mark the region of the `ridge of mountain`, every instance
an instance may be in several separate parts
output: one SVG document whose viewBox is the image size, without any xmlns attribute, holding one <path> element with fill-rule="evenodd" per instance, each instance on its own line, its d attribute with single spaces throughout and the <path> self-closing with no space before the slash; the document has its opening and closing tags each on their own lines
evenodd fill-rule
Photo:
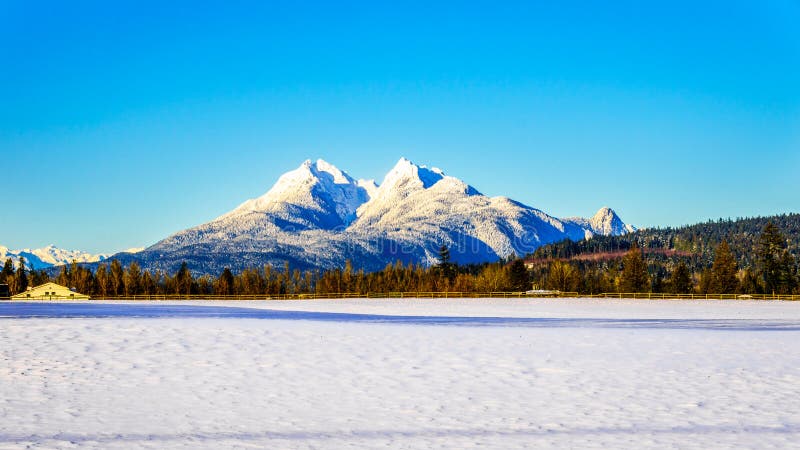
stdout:
<svg viewBox="0 0 800 450">
<path fill-rule="evenodd" d="M 567 239 L 579 240 L 596 235 L 623 234 L 632 231 L 611 208 L 603 207 L 591 218 L 558 219 L 540 210 L 505 197 L 488 197 L 460 179 L 448 175 L 440 169 L 416 164 L 402 157 L 378 185 L 374 181 L 358 180 L 324 160 L 306 160 L 296 169 L 282 175 L 269 191 L 259 197 L 246 201 L 231 211 L 207 223 L 178 232 L 135 254 L 115 255 L 124 262 L 136 260 L 145 267 L 172 271 L 185 261 L 194 272 L 215 274 L 225 267 L 237 270 L 270 264 L 281 267 L 286 261 L 293 267 L 302 269 L 343 267 L 348 259 L 358 268 L 376 270 L 396 261 L 429 265 L 435 263 L 439 247 L 447 244 L 455 262 L 476 263 L 530 253 L 541 245 Z"/>
<path fill-rule="evenodd" d="M 111 256 L 110 254 L 93 254 L 77 250 L 68 250 L 59 248 L 52 244 L 42 248 L 34 249 L 27 248 L 18 250 L 13 250 L 0 245 L 0 264 L 10 257 L 15 266 L 19 264 L 20 256 L 24 257 L 27 263 L 25 267 L 38 270 L 60 265 L 69 264 L 74 261 L 80 263 L 90 263 L 99 262 L 104 260 Z"/>
</svg>

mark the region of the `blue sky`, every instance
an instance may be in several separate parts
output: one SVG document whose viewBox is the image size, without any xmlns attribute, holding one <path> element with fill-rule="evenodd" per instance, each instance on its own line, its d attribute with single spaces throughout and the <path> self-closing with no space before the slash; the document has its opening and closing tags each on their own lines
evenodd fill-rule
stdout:
<svg viewBox="0 0 800 450">
<path fill-rule="evenodd" d="M 590 215 L 604 204 L 615 208 L 625 221 L 640 226 L 679 225 L 715 218 L 800 212 L 800 2 L 781 0 L 770 2 L 502 2 L 205 2 L 0 2 L 0 153 L 5 182 L 0 244 L 15 248 L 54 245 L 97 252 L 148 245 L 176 231 L 205 222 L 268 190 L 278 176 L 309 158 L 324 158 L 358 178 L 381 178 L 401 156 L 441 168 L 489 195 L 506 195 L 557 216 Z"/>
</svg>

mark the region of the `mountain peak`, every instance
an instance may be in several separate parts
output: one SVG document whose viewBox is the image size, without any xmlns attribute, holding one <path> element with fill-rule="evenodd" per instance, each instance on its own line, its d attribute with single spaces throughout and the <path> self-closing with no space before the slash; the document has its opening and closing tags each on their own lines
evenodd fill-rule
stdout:
<svg viewBox="0 0 800 450">
<path fill-rule="evenodd" d="M 296 207 L 307 211 L 306 217 L 312 217 L 305 226 L 317 226 L 327 228 L 349 223 L 355 218 L 355 210 L 368 200 L 377 188 L 374 183 L 361 180 L 356 181 L 349 175 L 332 164 L 322 159 L 314 161 L 307 159 L 296 169 L 282 175 L 269 191 L 260 197 L 246 201 L 234 210 L 216 219 L 223 220 L 254 213 L 268 213 L 281 215 L 280 223 L 289 224 L 285 217 L 295 216 Z M 299 227 L 299 224 L 292 222 L 291 226 Z"/>
<path fill-rule="evenodd" d="M 381 186 L 387 189 L 395 189 L 405 185 L 427 189 L 434 185 L 439 181 L 445 177 L 444 172 L 437 168 L 428 168 L 427 166 L 415 164 L 408 159 L 403 157 L 397 163 L 387 174 Z"/>
<path fill-rule="evenodd" d="M 354 180 L 346 173 L 342 171 L 332 164 L 329 163 L 322 159 L 318 159 L 311 167 L 314 172 L 319 176 L 321 174 L 328 174 L 332 177 L 335 184 L 353 184 Z"/>
<path fill-rule="evenodd" d="M 596 214 L 588 221 L 591 228 L 600 234 L 605 235 L 617 235 L 629 233 L 637 230 L 633 226 L 625 224 L 616 213 L 614 210 L 609 207 L 605 206 L 598 210 Z"/>
<path fill-rule="evenodd" d="M 321 159 L 314 161 L 307 159 L 296 169 L 283 174 L 268 192 L 261 196 L 243 203 L 237 210 L 258 211 L 267 208 L 270 204 L 284 202 L 294 203 L 298 196 L 308 191 L 316 185 L 321 184 L 346 185 L 354 185 L 355 181 L 348 175 L 331 164 Z"/>
<path fill-rule="evenodd" d="M 603 206 L 596 212 L 592 218 L 593 219 L 607 218 L 609 217 L 611 218 L 618 217 L 615 211 L 611 208 L 607 206 Z"/>
</svg>

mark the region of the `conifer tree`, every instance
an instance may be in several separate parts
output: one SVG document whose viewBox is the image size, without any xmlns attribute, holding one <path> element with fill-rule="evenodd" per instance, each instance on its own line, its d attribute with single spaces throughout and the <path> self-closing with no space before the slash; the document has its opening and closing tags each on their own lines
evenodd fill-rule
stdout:
<svg viewBox="0 0 800 450">
<path fill-rule="evenodd" d="M 691 276 L 688 267 L 685 262 L 681 261 L 677 266 L 673 272 L 670 279 L 670 288 L 672 293 L 679 294 L 687 294 L 693 291 Z"/>
<path fill-rule="evenodd" d="M 445 245 L 442 245 L 439 250 L 438 258 L 438 262 L 436 266 L 438 275 L 451 281 L 455 278 L 456 273 L 456 269 L 455 265 L 451 261 L 451 256 L 449 248 Z"/>
<path fill-rule="evenodd" d="M 348 258 L 345 263 L 345 267 L 342 276 L 342 286 L 343 292 L 354 292 L 353 268 L 352 263 Z"/>
<path fill-rule="evenodd" d="M 152 275 L 149 271 L 145 270 L 142 275 L 141 289 L 141 293 L 145 295 L 151 295 L 156 294 L 156 283 Z"/>
<path fill-rule="evenodd" d="M 214 293 L 214 289 L 213 285 L 215 280 L 209 275 L 205 274 L 198 278 L 195 283 L 196 293 L 203 295 L 209 295 Z"/>
<path fill-rule="evenodd" d="M 731 294 L 736 292 L 739 287 L 739 282 L 737 277 L 738 269 L 736 261 L 726 241 L 724 239 L 717 247 L 711 271 L 711 277 L 709 289 L 711 293 L 720 294 Z"/>
<path fill-rule="evenodd" d="M 25 266 L 26 261 L 24 257 L 20 256 L 17 269 L 14 278 L 13 289 L 16 294 L 18 294 L 26 291 L 28 287 L 28 283 L 27 270 Z"/>
<path fill-rule="evenodd" d="M 218 278 L 216 282 L 215 289 L 215 293 L 219 295 L 234 295 L 234 276 L 229 268 L 224 268 L 222 272 Z"/>
<path fill-rule="evenodd" d="M 29 270 L 29 286 L 38 286 L 45 283 L 49 282 L 50 278 L 48 274 L 43 270 Z"/>
<path fill-rule="evenodd" d="M 646 265 L 643 259 L 642 252 L 634 243 L 623 258 L 620 282 L 620 288 L 622 292 L 630 293 L 645 292 L 650 289 L 650 283 Z"/>
<path fill-rule="evenodd" d="M 124 290 L 126 296 L 134 296 L 140 294 L 142 278 L 140 266 L 136 261 L 132 261 L 124 275 Z"/>
<path fill-rule="evenodd" d="M 80 266 L 76 263 L 73 267 L 72 271 L 71 286 L 75 288 L 78 293 L 90 294 L 93 292 L 94 282 L 94 277 L 91 271 L 84 267 Z"/>
<path fill-rule="evenodd" d="M 109 279 L 111 288 L 109 294 L 115 296 L 120 296 L 124 294 L 124 271 L 120 262 L 116 259 L 111 261 Z"/>
<path fill-rule="evenodd" d="M 757 254 L 759 263 L 760 274 L 765 294 L 787 294 L 791 292 L 796 281 L 795 277 L 794 258 L 788 253 L 786 239 L 775 224 L 770 221 L 764 228 L 759 238 Z"/>
<path fill-rule="evenodd" d="M 289 261 L 284 261 L 284 267 L 283 271 L 279 274 L 280 288 L 279 292 L 281 295 L 289 293 L 289 287 L 291 275 L 290 269 L 290 265 Z M 337 291 L 341 293 L 341 270 L 339 270 L 338 279 Z"/>
<path fill-rule="evenodd" d="M 110 286 L 110 281 L 106 264 L 100 264 L 97 269 L 95 275 L 95 280 L 96 280 L 94 293 L 99 295 L 100 297 L 105 298 L 109 295 L 111 291 Z"/>
<path fill-rule="evenodd" d="M 312 293 L 314 288 L 314 279 L 312 271 L 307 270 L 304 275 L 303 288 L 305 293 Z M 357 278 L 359 281 L 359 286 L 362 286 L 364 278 L 364 270 L 360 269 L 357 274 Z"/>
<path fill-rule="evenodd" d="M 62 265 L 59 271 L 59 273 L 56 277 L 56 283 L 65 286 L 70 287 L 70 280 L 69 267 L 66 265 Z"/>
<path fill-rule="evenodd" d="M 265 281 L 266 289 L 266 294 L 271 295 L 277 292 L 274 282 L 273 270 L 271 265 L 268 264 L 264 266 L 263 272 L 263 276 Z"/>
<path fill-rule="evenodd" d="M 193 281 L 192 276 L 189 270 L 186 262 L 182 262 L 181 266 L 175 276 L 175 285 L 176 293 L 180 295 L 187 295 L 191 294 Z"/>
<path fill-rule="evenodd" d="M 589 294 L 594 294 L 612 291 L 613 289 L 607 275 L 607 271 L 596 269 L 591 269 L 586 271 L 585 275 L 583 278 L 584 283 L 581 287 L 581 292 Z"/>
<path fill-rule="evenodd" d="M 656 293 L 660 293 L 664 292 L 664 279 L 663 275 L 660 271 L 655 273 L 651 278 L 651 292 Z"/>
<path fill-rule="evenodd" d="M 749 267 L 745 269 L 741 282 L 740 287 L 740 291 L 745 294 L 758 294 L 762 293 L 760 283 L 757 275 L 756 275 Z"/>
<path fill-rule="evenodd" d="M 698 289 L 699 293 L 704 294 L 710 294 L 713 282 L 713 276 L 712 272 L 710 268 L 706 268 L 701 272 L 699 281 L 698 285 Z"/>
<path fill-rule="evenodd" d="M 153 274 L 153 280 L 155 288 L 153 294 L 165 294 L 169 293 L 168 286 L 168 277 L 160 270 L 156 270 Z"/>
<path fill-rule="evenodd" d="M 442 266 L 446 265 L 450 263 L 450 253 L 449 249 L 446 245 L 442 245 L 439 250 L 438 259 L 438 266 Z"/>
<path fill-rule="evenodd" d="M 76 277 L 79 276 L 80 271 L 80 267 L 75 259 L 73 259 L 70 265 L 69 276 L 68 283 L 64 285 L 71 288 L 76 288 Z"/>
<path fill-rule="evenodd" d="M 791 294 L 798 287 L 798 277 L 796 260 L 787 249 L 784 249 L 779 262 L 780 274 L 779 284 L 781 287 L 780 292 L 783 294 Z"/>
<path fill-rule="evenodd" d="M 0 271 L 0 283 L 11 284 L 14 273 L 14 267 L 13 262 L 11 258 L 6 258 L 2 271 Z"/>
<path fill-rule="evenodd" d="M 302 280 L 301 275 L 301 271 L 298 269 L 294 269 L 292 272 L 291 284 L 292 283 L 291 293 L 296 294 L 300 293 L 300 289 Z M 354 286 L 354 281 L 351 273 L 351 277 L 348 283 L 348 292 L 353 292 Z"/>
<path fill-rule="evenodd" d="M 522 259 L 516 259 L 510 264 L 509 275 L 511 288 L 515 291 L 524 291 L 528 290 L 530 286 L 529 281 L 529 274 L 524 262 Z"/>
</svg>

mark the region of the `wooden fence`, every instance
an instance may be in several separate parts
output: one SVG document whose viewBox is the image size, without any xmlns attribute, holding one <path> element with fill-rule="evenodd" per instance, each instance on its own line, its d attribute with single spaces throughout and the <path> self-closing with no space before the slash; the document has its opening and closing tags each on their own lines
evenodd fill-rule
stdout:
<svg viewBox="0 0 800 450">
<path fill-rule="evenodd" d="M 658 293 L 601 293 L 603 294 L 592 295 L 587 297 L 598 298 L 633 299 L 672 300 L 771 300 L 800 301 L 800 295 L 761 294 L 680 294 Z"/>
</svg>

